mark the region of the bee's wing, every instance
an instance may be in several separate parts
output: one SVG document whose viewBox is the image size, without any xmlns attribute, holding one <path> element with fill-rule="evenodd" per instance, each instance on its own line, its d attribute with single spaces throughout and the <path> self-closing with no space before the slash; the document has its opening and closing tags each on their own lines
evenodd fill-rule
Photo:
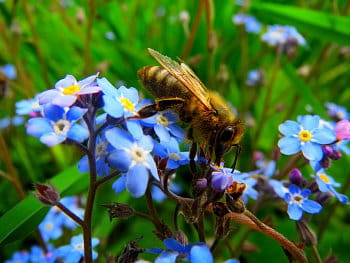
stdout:
<svg viewBox="0 0 350 263">
<path fill-rule="evenodd" d="M 185 86 L 208 110 L 213 109 L 209 101 L 208 90 L 191 69 L 187 65 L 183 63 L 179 64 L 179 63 L 166 56 L 165 56 L 154 50 L 149 48 L 148 51 L 168 72 Z"/>
</svg>

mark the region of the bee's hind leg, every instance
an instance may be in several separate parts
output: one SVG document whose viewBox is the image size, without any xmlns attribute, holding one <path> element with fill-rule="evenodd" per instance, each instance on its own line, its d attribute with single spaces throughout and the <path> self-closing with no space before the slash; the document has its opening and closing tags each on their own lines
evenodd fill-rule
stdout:
<svg viewBox="0 0 350 263">
<path fill-rule="evenodd" d="M 197 148 L 198 146 L 196 142 L 194 142 L 193 133 L 193 129 L 191 126 L 188 131 L 188 139 L 191 140 L 192 140 L 192 142 L 189 155 L 189 160 L 190 158 L 189 164 L 191 172 L 194 178 L 196 176 L 197 172 L 196 164 L 194 159 L 195 159 L 197 152 Z"/>
<path fill-rule="evenodd" d="M 126 118 L 129 119 L 142 119 L 150 117 L 156 114 L 157 112 L 162 111 L 169 109 L 181 109 L 183 106 L 185 101 L 181 98 L 167 98 L 165 99 L 159 99 L 157 100 L 152 104 L 147 105 L 143 107 L 133 116 Z"/>
</svg>

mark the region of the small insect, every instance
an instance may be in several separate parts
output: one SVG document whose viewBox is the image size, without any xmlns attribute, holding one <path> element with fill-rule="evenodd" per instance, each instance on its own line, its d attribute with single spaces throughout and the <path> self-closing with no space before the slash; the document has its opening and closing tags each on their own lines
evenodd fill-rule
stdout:
<svg viewBox="0 0 350 263">
<path fill-rule="evenodd" d="M 243 135 L 244 127 L 242 121 L 235 117 L 231 108 L 217 92 L 209 91 L 201 81 L 195 74 L 186 64 L 177 62 L 167 57 L 152 49 L 148 49 L 149 54 L 157 60 L 161 66 L 145 66 L 138 71 L 138 75 L 145 88 L 148 90 L 157 98 L 154 104 L 146 105 L 137 112 L 136 118 L 147 118 L 161 111 L 169 109 L 175 110 L 179 115 L 181 121 L 191 124 L 187 135 L 193 142 L 190 153 L 190 158 L 193 160 L 197 150 L 197 144 L 199 144 L 206 154 L 206 158 L 210 160 L 215 160 L 216 165 L 221 163 L 223 155 L 230 150 L 233 146 L 237 146 L 237 152 L 234 164 L 236 163 L 239 149 L 240 149 L 238 144 Z"/>
</svg>

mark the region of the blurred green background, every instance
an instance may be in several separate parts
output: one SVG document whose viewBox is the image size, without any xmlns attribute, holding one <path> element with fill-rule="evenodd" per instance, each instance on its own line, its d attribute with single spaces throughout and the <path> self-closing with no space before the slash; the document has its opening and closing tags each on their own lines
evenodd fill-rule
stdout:
<svg viewBox="0 0 350 263">
<path fill-rule="evenodd" d="M 113 83 L 123 82 L 126 86 L 133 86 L 146 95 L 135 74 L 142 66 L 156 64 L 147 52 L 147 48 L 153 48 L 174 59 L 179 57 L 189 64 L 208 87 L 222 93 L 246 121 L 248 127 L 242 144 L 243 150 L 238 169 L 245 171 L 252 169 L 251 157 L 254 150 L 263 151 L 269 159 L 275 154 L 278 135 L 278 125 L 287 119 L 296 119 L 297 115 L 312 113 L 327 118 L 324 102 L 332 102 L 348 107 L 350 99 L 350 59 L 350 1 L 311 1 L 251 1 L 248 7 L 237 5 L 235 1 L 185 1 L 156 0 L 102 1 L 37 1 L 0 1 L 0 66 L 9 63 L 16 67 L 17 78 L 8 82 L 8 89 L 1 99 L 0 118 L 15 116 L 15 101 L 31 98 L 37 93 L 52 87 L 56 81 L 69 74 L 81 79 L 98 71 Z M 58 184 L 63 196 L 81 193 L 87 190 L 87 177 L 78 173 L 72 166 L 77 162 L 79 153 L 70 146 L 60 145 L 49 149 L 35 138 L 28 137 L 23 126 L 11 126 L 1 130 L 2 141 L 0 156 L 0 173 L 18 176 L 29 197 L 33 182 L 51 180 Z M 145 247 L 163 245 L 151 234 L 152 226 L 136 218 L 124 221 L 110 223 L 105 209 L 96 205 L 94 236 L 102 239 L 101 250 L 117 255 L 124 245 L 140 235 L 144 237 L 139 243 Z M 262 23 L 264 33 L 268 24 L 294 25 L 306 40 L 307 46 L 298 48 L 293 60 L 283 56 L 276 69 L 276 50 L 261 42 L 261 35 L 246 33 L 243 28 L 233 24 L 232 16 L 240 12 L 253 15 Z M 322 259 L 333 253 L 341 262 L 350 262 L 348 229 L 350 221 L 349 207 L 332 202 L 318 215 L 313 217 L 312 224 L 316 232 L 328 217 L 332 217 L 319 244 Z M 35 242 L 35 236 L 29 233 L 40 221 L 46 209 L 39 205 L 34 214 L 25 218 L 18 229 L 9 235 L 1 235 L 0 258 L 9 258 L 14 251 L 26 247 Z M 259 233 L 250 233 L 246 249 L 239 253 L 243 262 L 260 262 L 263 257 L 271 262 L 288 262 L 282 250 L 277 243 Z M 295 225 L 275 204 L 263 206 L 256 215 L 262 219 L 270 215 L 276 229 L 291 239 L 298 240 Z M 2 176 L 0 180 L 0 216 L 20 202 L 20 198 L 9 181 Z M 128 202 L 143 211 L 145 199 L 133 200 L 126 193 L 116 196 L 108 183 L 98 196 L 96 204 L 106 203 L 111 201 Z M 347 168 L 350 162 L 347 155 L 332 166 L 331 172 L 349 194 L 348 186 L 350 175 Z M 248 87 L 245 83 L 247 72 L 252 69 L 263 69 L 265 74 L 266 84 L 256 88 Z M 171 217 L 174 205 L 168 200 L 158 206 L 165 221 Z M 234 232 L 232 239 L 233 249 L 247 231 L 244 227 L 233 224 Z M 268 84 L 274 78 L 272 95 L 267 106 L 265 100 Z M 226 259 L 230 257 L 229 250 L 218 251 L 219 258 Z M 284 155 L 278 163 L 279 170 L 289 160 Z M 190 241 L 197 241 L 193 229 L 188 227 Z M 182 186 L 187 190 L 186 180 L 181 180 Z M 67 169 L 59 179 L 55 175 Z M 311 169 L 305 169 L 305 174 L 311 174 Z M 212 229 L 208 224 L 208 236 Z M 101 262 L 105 262 L 102 251 Z"/>
</svg>

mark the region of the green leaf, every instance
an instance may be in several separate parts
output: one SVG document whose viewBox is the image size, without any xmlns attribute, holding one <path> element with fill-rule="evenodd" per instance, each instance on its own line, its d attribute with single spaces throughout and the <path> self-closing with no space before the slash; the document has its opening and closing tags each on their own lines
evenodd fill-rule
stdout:
<svg viewBox="0 0 350 263">
<path fill-rule="evenodd" d="M 260 19 L 277 23 L 289 24 L 297 27 L 309 35 L 321 39 L 342 44 L 350 44 L 350 17 L 337 16 L 318 11 L 311 10 L 292 6 L 267 3 L 260 3 L 258 4 L 253 4 L 251 8 L 253 13 Z"/>
<path fill-rule="evenodd" d="M 35 198 L 31 195 L 23 200 L 5 214 L 0 219 L 0 245 L 23 239 L 37 228 L 41 221 L 48 211 L 49 207 L 42 204 Z M 80 174 L 75 166 L 69 168 L 52 179 L 51 183 L 55 186 L 62 195 L 67 191 L 76 183 L 87 180 L 88 176 L 85 174 Z"/>
</svg>

